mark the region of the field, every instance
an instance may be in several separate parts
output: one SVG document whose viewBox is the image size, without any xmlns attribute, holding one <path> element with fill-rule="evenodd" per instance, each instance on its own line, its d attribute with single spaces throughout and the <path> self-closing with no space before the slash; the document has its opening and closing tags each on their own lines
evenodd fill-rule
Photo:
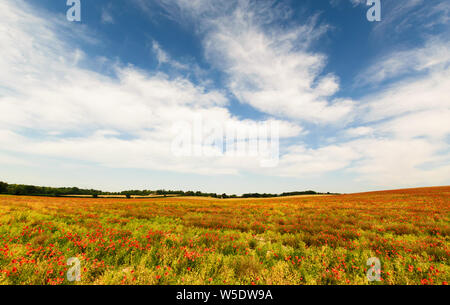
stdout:
<svg viewBox="0 0 450 305">
<path fill-rule="evenodd" d="M 66 198 L 0 196 L 0 284 L 258 284 L 444 284 L 450 280 L 449 250 L 450 226 L 449 220 L 450 204 L 450 187 L 436 187 L 344 195 L 295 197 L 259 199 L 159 198 L 150 199 Z M 67 281 L 67 260 L 74 256 L 80 260 L 81 281 Z M 381 262 L 380 281 L 369 282 L 366 275 L 368 267 L 367 260 L 376 256 Z"/>
</svg>

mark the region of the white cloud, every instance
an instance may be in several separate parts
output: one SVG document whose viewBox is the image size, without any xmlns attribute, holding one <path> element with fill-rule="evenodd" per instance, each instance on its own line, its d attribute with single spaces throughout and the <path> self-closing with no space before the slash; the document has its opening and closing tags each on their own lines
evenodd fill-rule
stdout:
<svg viewBox="0 0 450 305">
<path fill-rule="evenodd" d="M 432 40 L 425 48 L 421 47 L 393 55 L 392 60 L 397 63 L 394 68 L 383 74 L 379 79 L 406 74 L 405 69 L 415 70 L 419 73 L 406 73 L 410 77 L 405 77 L 384 87 L 378 87 L 378 92 L 367 96 L 363 98 L 357 114 L 358 120 L 363 126 L 346 130 L 347 135 L 358 136 L 358 139 L 341 144 L 346 145 L 361 155 L 361 159 L 354 159 L 348 170 L 357 175 L 359 181 L 365 181 L 382 188 L 392 185 L 403 187 L 423 185 L 441 185 L 450 183 L 450 146 L 448 141 L 450 134 L 450 95 L 448 94 L 450 86 L 450 73 L 448 52 L 443 51 L 442 44 Z M 380 62 L 373 67 L 382 67 L 377 71 L 382 71 L 390 63 Z"/>
<path fill-rule="evenodd" d="M 355 6 L 362 4 L 366 4 L 368 2 L 365 0 L 350 0 L 350 1 L 354 7 Z"/>
<path fill-rule="evenodd" d="M 424 111 L 433 109 L 438 110 L 445 110 L 449 108 L 450 104 L 450 98 L 448 92 L 450 85 L 450 69 L 444 69 L 446 70 L 433 72 L 420 77 L 404 79 L 379 92 L 364 98 L 360 111 L 360 118 L 365 121 L 373 121 L 382 120 L 419 111 Z"/>
<path fill-rule="evenodd" d="M 304 177 L 321 175 L 329 173 L 337 170 L 341 170 L 349 166 L 353 160 L 357 159 L 361 156 L 352 147 L 345 145 L 333 145 L 325 146 L 315 149 L 308 148 L 303 145 L 297 145 L 288 148 L 288 152 L 281 158 L 279 167 L 277 167 L 274 171 L 277 175 L 289 177 Z"/>
<path fill-rule="evenodd" d="M 158 62 L 158 65 L 168 64 L 174 68 L 180 70 L 184 70 L 191 69 L 189 68 L 195 69 L 195 67 L 189 67 L 189 65 L 185 64 L 183 64 L 171 58 L 169 54 L 164 50 L 162 48 L 158 42 L 154 40 L 152 42 L 152 50 L 155 55 Z"/>
<path fill-rule="evenodd" d="M 332 74 L 321 76 L 326 60 L 324 55 L 307 51 L 312 41 L 325 30 L 318 28 L 313 24 L 296 27 L 289 31 L 283 30 L 264 31 L 263 27 L 250 9 L 244 6 L 236 9 L 231 16 L 227 16 L 217 19 L 215 23 L 216 29 L 210 32 L 205 39 L 206 54 L 209 61 L 224 71 L 229 76 L 228 87 L 241 102 L 246 103 L 259 110 L 273 115 L 295 119 L 300 119 L 317 123 L 325 123 L 342 121 L 352 110 L 354 103 L 349 100 L 341 101 L 330 98 L 339 90 L 338 78 Z"/>
<path fill-rule="evenodd" d="M 355 120 L 350 128 L 343 128 L 339 137 L 334 139 L 330 144 L 324 144 L 315 149 L 309 149 L 305 146 L 293 147 L 282 157 L 279 170 L 280 174 L 294 177 L 320 174 L 324 177 L 333 170 L 353 175 L 355 184 L 368 185 L 377 188 L 410 187 L 424 185 L 441 185 L 450 183 L 450 145 L 448 141 L 450 133 L 450 98 L 448 91 L 450 87 L 450 59 L 441 40 L 431 39 L 426 46 L 399 53 L 395 53 L 391 56 L 392 62 L 377 61 L 369 71 L 383 71 L 383 76 L 375 73 L 372 81 L 376 82 L 391 78 L 389 86 L 378 86 L 376 93 L 363 97 L 355 111 Z M 404 76 L 399 80 L 391 81 L 399 76 Z M 395 61 L 395 68 L 388 68 Z"/>
<path fill-rule="evenodd" d="M 330 0 L 330 2 L 331 6 L 335 7 L 341 4 L 342 3 L 348 2 L 352 4 L 355 7 L 361 4 L 366 4 L 367 2 L 367 0 Z"/>
<path fill-rule="evenodd" d="M 415 34 L 418 40 L 419 39 L 431 34 L 430 30 L 439 25 L 444 25 L 448 24 L 450 8 L 450 3 L 445 0 L 436 0 L 432 1 L 418 0 L 387 0 L 382 2 L 382 21 L 375 24 L 374 29 L 374 33 L 379 39 L 382 35 L 384 39 L 391 39 L 414 27 Z M 421 24 L 418 28 L 413 26 L 417 24 Z M 448 29 L 446 31 L 448 34 Z"/>
<path fill-rule="evenodd" d="M 390 134 L 400 139 L 408 139 L 420 137 L 424 137 L 441 140 L 450 134 L 450 100 L 447 108 L 430 110 L 417 112 L 399 117 L 382 124 L 378 127 L 378 131 L 384 134 Z"/>
<path fill-rule="evenodd" d="M 163 64 L 168 62 L 169 60 L 169 55 L 163 50 L 162 49 L 158 43 L 159 42 L 153 41 L 152 46 L 153 51 L 155 54 L 159 64 Z"/>
<path fill-rule="evenodd" d="M 369 84 L 371 85 L 375 85 L 383 81 L 389 80 L 393 78 L 420 72 L 434 70 L 441 70 L 447 68 L 450 62 L 450 42 L 434 38 L 429 40 L 423 47 L 419 48 L 397 51 L 378 59 L 374 64 L 357 76 L 357 82 L 361 85 Z"/>
<path fill-rule="evenodd" d="M 335 125 L 338 139 L 330 144 L 320 143 L 315 149 L 306 144 L 289 142 L 283 146 L 279 167 L 264 170 L 253 157 L 174 157 L 171 151 L 173 122 L 193 120 L 199 115 L 210 121 L 233 125 L 242 130 L 256 122 L 238 118 L 228 110 L 227 91 L 208 89 L 183 77 L 170 77 L 163 73 L 148 73 L 131 66 L 113 63 L 114 78 L 83 68 L 91 60 L 60 33 L 73 32 L 84 39 L 96 41 L 79 29 L 70 31 L 50 15 L 37 15 L 22 1 L 3 0 L 0 4 L 0 40 L 2 44 L 0 51 L 0 162 L 21 162 L 21 157 L 9 158 L 16 153 L 85 161 L 113 168 L 135 168 L 214 175 L 249 172 L 274 176 L 298 177 L 325 176 L 336 171 L 353 174 L 355 178 L 351 183 L 361 181 L 389 187 L 449 182 L 449 100 L 450 76 L 443 45 L 431 43 L 429 47 L 405 52 L 412 64 L 410 69 L 398 55 L 392 57 L 398 62 L 395 70 L 385 66 L 380 70 L 374 69 L 380 79 L 415 70 L 424 74 L 394 83 L 376 93 L 365 97 L 357 104 L 351 100 L 332 98 L 339 89 L 338 77 L 333 74 L 322 75 L 326 57 L 311 50 L 311 43 L 326 30 L 314 22 L 288 30 L 270 27 L 270 21 L 290 12 L 283 10 L 269 11 L 266 5 L 242 2 L 235 8 L 228 2 L 217 7 L 208 1 L 178 1 L 179 13 L 188 18 L 194 7 L 207 23 L 198 29 L 203 32 L 205 51 L 208 59 L 229 76 L 228 87 L 241 101 L 269 114 L 267 121 L 279 117 L 280 137 L 284 140 L 308 133 L 295 122 L 303 120 L 318 124 L 354 121 L 351 128 L 345 128 L 345 124 Z M 153 48 L 161 64 L 174 62 L 155 41 Z"/>
<path fill-rule="evenodd" d="M 346 144 L 364 156 L 361 160 L 356 160 L 349 170 L 357 175 L 359 181 L 367 181 L 374 185 L 386 188 L 394 186 L 401 187 L 425 185 L 438 185 L 447 184 L 450 178 L 449 175 L 450 169 L 448 153 L 450 147 L 444 142 L 435 142 L 425 139 L 385 139 L 379 138 L 377 139 L 363 139 L 348 143 Z"/>
<path fill-rule="evenodd" d="M 253 120 L 241 120 L 232 115 L 227 108 L 228 101 L 224 94 L 216 90 L 208 90 L 182 77 L 172 78 L 163 73 L 149 74 L 131 66 L 114 65 L 116 79 L 80 67 L 89 60 L 80 50 L 72 48 L 71 40 L 65 40 L 58 35 L 58 30 L 51 18 L 40 18 L 35 16 L 33 10 L 22 2 L 18 2 L 22 6 L 16 7 L 17 2 L 8 1 L 0 3 L 0 19 L 6 22 L 0 24 L 0 37 L 4 45 L 0 50 L 0 61 L 2 86 L 0 90 L 0 146 L 3 150 L 55 157 L 67 157 L 75 160 L 90 161 L 104 166 L 142 168 L 201 173 L 236 173 L 245 166 L 239 166 L 242 160 L 225 160 L 194 158 L 175 159 L 170 146 L 175 135 L 171 133 L 172 124 L 179 121 L 192 121 L 199 115 L 208 120 L 224 124 L 233 124 L 242 128 L 253 124 Z M 298 125 L 279 120 L 281 138 L 296 136 L 303 131 Z M 247 163 L 249 167 L 258 167 L 258 161 Z M 158 47 L 161 56 L 164 51 Z"/>
<path fill-rule="evenodd" d="M 106 7 L 102 8 L 101 19 L 102 23 L 107 24 L 112 24 L 114 23 L 114 19 L 111 12 L 111 6 Z"/>
<path fill-rule="evenodd" d="M 291 14 L 290 10 L 282 5 L 276 5 L 270 1 L 229 1 L 219 4 L 208 1 L 160 0 L 160 4 L 164 7 L 174 20 L 190 20 L 204 37 L 203 41 L 206 57 L 212 65 L 225 72 L 228 78 L 227 87 L 240 101 L 268 114 L 298 120 L 310 121 L 316 123 L 332 123 L 346 121 L 354 106 L 354 102 L 349 99 L 343 100 L 331 98 L 339 89 L 339 81 L 337 76 L 332 74 L 322 75 L 326 62 L 326 57 L 322 54 L 309 51 L 311 46 L 327 29 L 327 25 L 317 26 L 316 15 L 303 25 L 292 25 L 289 30 L 275 26 L 274 21 L 278 22 Z"/>
<path fill-rule="evenodd" d="M 362 127 L 350 128 L 346 129 L 345 132 L 346 135 L 352 137 L 358 137 L 365 136 L 373 134 L 374 130 L 372 127 L 360 126 Z"/>
<path fill-rule="evenodd" d="M 5 153 L 0 153 L 0 164 L 5 165 L 9 165 L 9 166 L 13 165 L 24 166 L 30 166 L 33 164 L 32 163 L 14 155 Z"/>
</svg>

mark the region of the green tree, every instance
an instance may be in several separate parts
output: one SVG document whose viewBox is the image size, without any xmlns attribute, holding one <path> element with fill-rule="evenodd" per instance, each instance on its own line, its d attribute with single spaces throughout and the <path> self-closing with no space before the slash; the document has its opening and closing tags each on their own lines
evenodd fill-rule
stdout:
<svg viewBox="0 0 450 305">
<path fill-rule="evenodd" d="M 0 193 L 7 193 L 8 188 L 8 184 L 4 182 L 0 181 Z"/>
</svg>

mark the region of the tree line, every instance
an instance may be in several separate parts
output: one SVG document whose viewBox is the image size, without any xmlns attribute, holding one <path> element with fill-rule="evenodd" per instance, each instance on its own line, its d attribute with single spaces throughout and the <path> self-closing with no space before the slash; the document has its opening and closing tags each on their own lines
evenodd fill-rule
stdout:
<svg viewBox="0 0 450 305">
<path fill-rule="evenodd" d="M 29 185 L 15 184 L 10 184 L 0 181 L 0 194 L 23 195 L 38 195 L 53 196 L 76 195 L 96 195 L 103 194 L 105 193 L 99 190 L 89 189 L 81 189 L 77 187 L 50 187 Z"/>
<path fill-rule="evenodd" d="M 50 187 L 29 185 L 17 184 L 10 184 L 0 181 L 0 194 L 21 195 L 50 196 L 90 195 L 97 198 L 100 195 L 125 195 L 128 199 L 132 196 L 149 196 L 153 195 L 164 196 L 194 196 L 220 198 L 262 198 L 287 196 L 302 195 L 325 194 L 331 194 L 329 193 L 318 193 L 313 190 L 292 192 L 285 192 L 280 194 L 254 193 L 243 194 L 242 196 L 233 195 L 212 193 L 206 193 L 198 191 L 166 190 L 162 189 L 158 190 L 127 190 L 119 192 L 105 192 L 100 190 L 90 189 L 81 189 L 77 187 Z"/>
</svg>

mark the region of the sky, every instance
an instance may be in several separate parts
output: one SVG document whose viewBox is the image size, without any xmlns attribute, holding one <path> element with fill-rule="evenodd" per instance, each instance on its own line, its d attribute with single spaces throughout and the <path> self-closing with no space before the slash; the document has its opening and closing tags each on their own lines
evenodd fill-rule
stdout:
<svg viewBox="0 0 450 305">
<path fill-rule="evenodd" d="M 175 189 L 234 194 L 254 192 L 278 193 L 311 189 L 322 192 L 352 192 L 450 184 L 450 2 L 445 0 L 381 0 L 381 21 L 369 22 L 366 15 L 370 7 L 362 0 L 251 1 L 247 0 L 210 1 L 206 0 L 80 0 L 80 22 L 67 20 L 67 0 L 1 0 L 0 5 L 0 180 L 13 183 L 53 186 L 74 186 L 114 191 L 129 189 Z M 275 166 L 263 167 L 258 156 L 245 155 L 239 156 L 197 154 L 179 155 L 174 153 L 174 139 L 195 127 L 196 120 L 247 130 L 256 124 L 276 123 L 279 140 L 279 159 Z"/>
</svg>

